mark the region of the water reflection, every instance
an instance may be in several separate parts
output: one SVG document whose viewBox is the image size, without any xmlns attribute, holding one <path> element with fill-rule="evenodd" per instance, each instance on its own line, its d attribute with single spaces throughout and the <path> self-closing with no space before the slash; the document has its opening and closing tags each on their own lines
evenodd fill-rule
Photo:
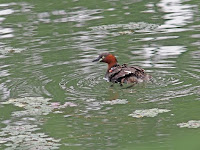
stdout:
<svg viewBox="0 0 200 150">
<path fill-rule="evenodd" d="M 4 8 L 3 10 L 0 10 L 0 23 L 1 25 L 4 20 L 5 22 L 6 16 L 13 14 L 15 11 L 13 9 L 7 8 L 5 7 L 8 7 L 13 5 L 15 4 L 12 3 L 8 4 L 0 4 L 0 8 Z M 15 35 L 13 35 L 13 30 L 12 28 L 8 28 L 2 27 L 0 25 L 0 39 L 7 38 L 11 38 Z"/>
<path fill-rule="evenodd" d="M 0 16 L 9 15 L 15 12 L 13 11 L 15 10 L 9 9 L 4 9 L 6 10 L 1 10 L 0 12 Z"/>
<path fill-rule="evenodd" d="M 8 82 L 11 82 L 9 81 L 5 81 L 4 78 L 8 77 L 10 74 L 7 68 L 10 66 L 8 65 L 2 65 L 1 63 L 0 70 L 0 98 L 1 96 L 0 101 L 3 100 L 7 99 L 10 95 L 10 91 L 6 85 Z"/>
<path fill-rule="evenodd" d="M 186 51 L 186 48 L 183 46 L 165 46 L 153 45 L 153 47 L 152 47 L 148 45 L 143 45 L 145 46 L 141 49 L 131 51 L 134 56 L 134 60 L 136 57 L 137 59 L 141 58 L 146 59 L 143 61 L 142 59 L 142 62 L 134 62 L 140 64 L 142 64 L 140 65 L 146 67 L 161 68 L 175 68 L 176 66 L 175 61 L 171 59 L 169 61 L 169 58 L 175 58 L 179 57 L 182 53 Z"/>
<path fill-rule="evenodd" d="M 185 1 L 181 0 L 162 0 L 156 5 L 159 7 L 160 7 L 162 12 L 167 13 L 162 18 L 166 20 L 164 24 L 159 27 L 161 29 L 165 29 L 165 31 L 169 33 L 170 32 L 180 32 L 184 31 L 189 30 L 188 28 L 184 28 L 182 27 L 192 22 L 193 21 L 194 13 L 195 10 L 193 9 L 197 6 L 194 5 L 184 4 Z M 180 28 L 181 27 L 183 28 Z"/>
<path fill-rule="evenodd" d="M 184 72 L 185 73 L 195 79 L 199 80 L 200 78 L 199 74 L 200 70 L 199 61 L 200 56 L 200 52 L 198 51 L 194 51 L 196 52 L 192 52 L 191 55 L 192 59 L 191 60 L 188 64 L 187 69 L 183 70 Z"/>
<path fill-rule="evenodd" d="M 64 10 L 55 10 L 51 12 L 43 12 L 38 14 L 38 20 L 44 23 L 52 23 L 50 22 L 58 23 L 73 22 L 77 22 L 77 25 L 75 26 L 79 27 L 84 26 L 84 22 L 91 20 L 100 19 L 104 17 L 99 15 L 98 15 L 101 11 L 100 9 L 96 9 L 90 10 L 83 8 L 79 7 L 77 8 L 73 8 L 75 9 L 71 12 L 67 12 Z M 59 17 L 55 19 L 53 19 L 51 18 L 54 16 Z"/>
<path fill-rule="evenodd" d="M 1 100 L 5 100 L 5 99 L 9 98 L 10 94 L 10 91 L 4 83 L 1 83 L 0 86 L 0 92 Z M 0 76 L 1 76 L 1 75 L 0 74 Z"/>
</svg>

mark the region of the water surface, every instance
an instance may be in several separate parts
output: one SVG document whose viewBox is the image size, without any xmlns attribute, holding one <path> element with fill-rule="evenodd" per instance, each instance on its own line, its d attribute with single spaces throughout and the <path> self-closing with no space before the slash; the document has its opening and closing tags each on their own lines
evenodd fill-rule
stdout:
<svg viewBox="0 0 200 150">
<path fill-rule="evenodd" d="M 80 149 L 84 150 L 93 149 L 99 150 L 103 149 L 166 150 L 199 150 L 200 131 L 198 127 L 199 115 L 200 85 L 200 67 L 199 63 L 200 53 L 200 47 L 199 0 L 152 0 L 114 1 L 110 0 L 98 1 L 84 1 L 74 0 L 64 1 L 60 0 L 54 1 L 30 1 L 0 0 L 0 7 L 0 115 L 0 149 Z M 153 76 L 153 82 L 142 84 L 129 88 L 121 87 L 117 85 L 112 86 L 103 79 L 106 69 L 106 64 L 92 63 L 92 60 L 104 51 L 115 53 L 120 64 L 126 63 L 140 66 Z M 138 118 L 130 114 L 141 112 L 148 115 L 140 114 Z M 186 123 L 193 123 L 194 119 L 197 126 L 190 125 Z"/>
</svg>

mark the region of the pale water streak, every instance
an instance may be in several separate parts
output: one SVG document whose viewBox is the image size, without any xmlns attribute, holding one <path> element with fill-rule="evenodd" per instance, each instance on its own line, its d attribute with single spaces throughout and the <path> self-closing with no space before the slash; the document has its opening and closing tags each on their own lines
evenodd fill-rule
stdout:
<svg viewBox="0 0 200 150">
<path fill-rule="evenodd" d="M 185 2 L 182 0 L 162 0 L 156 5 L 160 7 L 163 12 L 168 13 L 162 17 L 164 18 L 162 19 L 166 19 L 168 21 L 165 21 L 164 25 L 160 26 L 161 29 L 168 29 L 165 31 L 170 32 L 179 32 L 188 30 L 190 29 L 181 28 L 179 27 L 183 27 L 188 24 L 192 22 L 194 14 L 195 8 L 196 7 L 195 5 L 183 4 Z"/>
</svg>

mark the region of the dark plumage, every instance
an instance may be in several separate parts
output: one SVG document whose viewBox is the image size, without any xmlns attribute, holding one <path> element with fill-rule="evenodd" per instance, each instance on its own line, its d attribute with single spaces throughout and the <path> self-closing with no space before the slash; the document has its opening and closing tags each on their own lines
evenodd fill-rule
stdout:
<svg viewBox="0 0 200 150">
<path fill-rule="evenodd" d="M 98 58 L 94 60 L 93 61 L 93 62 L 97 61 L 104 62 L 108 64 L 108 68 L 106 73 L 106 77 L 110 82 L 115 83 L 121 83 L 119 84 L 128 83 L 137 83 L 145 81 L 149 81 L 151 78 L 151 76 L 145 73 L 144 69 L 140 68 L 136 66 L 127 66 L 126 64 L 120 65 L 117 62 L 117 60 L 115 56 L 109 53 L 101 53 Z"/>
</svg>

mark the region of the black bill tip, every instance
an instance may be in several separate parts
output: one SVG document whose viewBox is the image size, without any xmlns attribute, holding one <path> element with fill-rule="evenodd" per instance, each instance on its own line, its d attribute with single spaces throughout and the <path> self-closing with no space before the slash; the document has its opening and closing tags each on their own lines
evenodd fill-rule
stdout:
<svg viewBox="0 0 200 150">
<path fill-rule="evenodd" d="M 98 58 L 97 58 L 93 60 L 92 61 L 92 62 L 96 62 L 100 60 L 99 56 Z"/>
</svg>

